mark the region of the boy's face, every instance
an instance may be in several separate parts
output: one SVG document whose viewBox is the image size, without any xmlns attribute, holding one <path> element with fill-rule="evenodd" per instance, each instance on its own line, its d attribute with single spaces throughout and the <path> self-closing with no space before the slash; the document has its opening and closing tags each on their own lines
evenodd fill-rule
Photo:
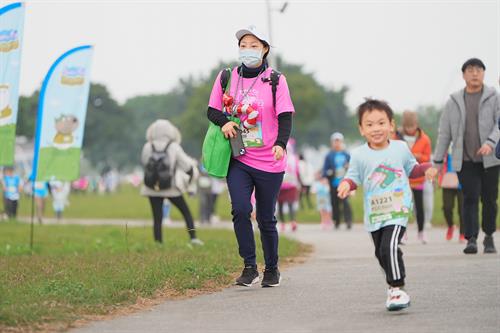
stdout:
<svg viewBox="0 0 500 333">
<path fill-rule="evenodd" d="M 375 110 L 368 111 L 363 114 L 359 128 L 361 134 L 367 141 L 372 147 L 378 148 L 382 148 L 386 146 L 388 142 L 392 128 L 392 124 L 388 117 L 387 113 L 382 110 L 374 109 Z"/>
</svg>

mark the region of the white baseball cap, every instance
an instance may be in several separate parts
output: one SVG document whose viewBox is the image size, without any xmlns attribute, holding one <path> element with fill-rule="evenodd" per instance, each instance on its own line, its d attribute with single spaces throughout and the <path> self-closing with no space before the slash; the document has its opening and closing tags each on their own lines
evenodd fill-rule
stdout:
<svg viewBox="0 0 500 333">
<path fill-rule="evenodd" d="M 332 134 L 330 138 L 331 141 L 338 140 L 339 140 L 343 141 L 344 139 L 344 138 L 343 134 L 339 132 L 336 132 Z"/>
<path fill-rule="evenodd" d="M 238 40 L 239 41 L 243 36 L 248 35 L 253 35 L 253 36 L 269 45 L 270 45 L 267 35 L 261 31 L 259 31 L 255 25 L 251 25 L 246 28 L 238 30 L 235 35 Z"/>
</svg>

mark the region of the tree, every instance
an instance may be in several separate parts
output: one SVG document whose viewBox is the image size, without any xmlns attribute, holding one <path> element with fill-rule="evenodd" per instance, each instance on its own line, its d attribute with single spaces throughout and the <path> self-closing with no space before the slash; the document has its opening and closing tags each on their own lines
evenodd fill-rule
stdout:
<svg viewBox="0 0 500 333">
<path fill-rule="evenodd" d="M 37 114 L 38 110 L 38 105 L 39 91 L 37 90 L 30 96 L 20 96 L 19 103 L 19 108 L 17 124 L 16 135 L 25 136 L 30 139 L 34 138 L 35 131 Z"/>
<path fill-rule="evenodd" d="M 139 162 L 138 149 L 139 143 L 134 140 L 136 131 L 132 113 L 119 105 L 109 94 L 105 86 L 98 84 L 92 84 L 90 91 L 83 145 L 84 156 L 90 160 L 94 166 L 101 168 L 108 166 L 112 166 L 122 168 L 128 165 L 137 165 Z"/>
</svg>

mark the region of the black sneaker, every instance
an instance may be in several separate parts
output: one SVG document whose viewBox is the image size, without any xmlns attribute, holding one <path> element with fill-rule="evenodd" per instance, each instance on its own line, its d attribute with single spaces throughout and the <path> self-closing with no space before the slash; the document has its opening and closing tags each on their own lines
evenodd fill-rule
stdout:
<svg viewBox="0 0 500 333">
<path fill-rule="evenodd" d="M 466 254 L 476 254 L 478 251 L 476 240 L 476 238 L 475 237 L 471 237 L 468 241 L 466 246 L 463 251 Z"/>
<path fill-rule="evenodd" d="M 493 237 L 490 235 L 486 235 L 484 238 L 483 244 L 484 246 L 484 253 L 497 253 L 497 251 L 494 244 Z"/>
<path fill-rule="evenodd" d="M 236 285 L 249 287 L 258 282 L 259 280 L 259 275 L 256 266 L 247 265 L 243 270 L 240 276 L 236 280 Z"/>
<path fill-rule="evenodd" d="M 264 275 L 261 283 L 262 287 L 276 287 L 280 285 L 281 279 L 280 273 L 278 269 L 279 268 L 266 268 L 264 271 Z"/>
</svg>

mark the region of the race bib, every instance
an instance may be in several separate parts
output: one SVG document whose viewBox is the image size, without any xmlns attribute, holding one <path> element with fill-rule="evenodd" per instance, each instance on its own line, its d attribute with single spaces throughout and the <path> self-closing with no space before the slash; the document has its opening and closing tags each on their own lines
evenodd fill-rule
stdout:
<svg viewBox="0 0 500 333">
<path fill-rule="evenodd" d="M 410 213 L 410 208 L 404 205 L 404 194 L 402 190 L 396 190 L 392 191 L 389 191 L 377 194 L 373 194 L 368 197 L 370 207 L 370 211 L 369 220 L 373 224 L 400 218 L 408 217 Z"/>
<path fill-rule="evenodd" d="M 255 127 L 249 128 L 242 128 L 242 137 L 244 145 L 247 149 L 249 147 L 252 148 L 261 147 L 265 144 L 263 143 L 262 126 L 261 121 L 258 121 Z"/>
</svg>

